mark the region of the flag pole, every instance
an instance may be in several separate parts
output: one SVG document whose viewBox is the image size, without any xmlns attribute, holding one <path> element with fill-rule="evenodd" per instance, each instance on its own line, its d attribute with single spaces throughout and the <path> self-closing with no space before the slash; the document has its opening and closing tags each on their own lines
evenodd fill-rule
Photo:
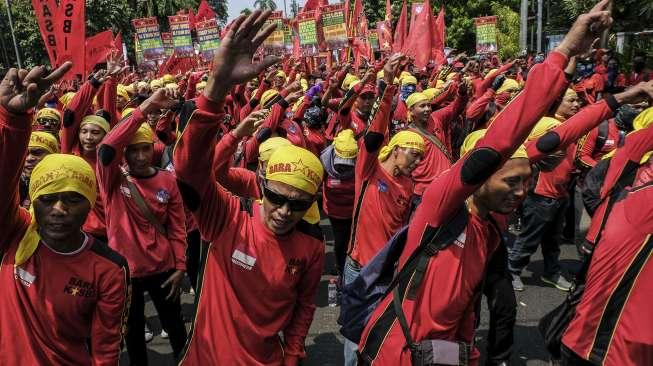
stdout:
<svg viewBox="0 0 653 366">
<path fill-rule="evenodd" d="M 10 30 L 12 37 L 15 52 L 18 66 L 19 69 L 22 69 L 22 63 L 19 51 L 17 44 L 16 36 L 15 35 L 13 25 L 13 21 L 10 6 L 10 0 L 5 0 L 5 1 L 7 8 L 7 12 Z"/>
</svg>

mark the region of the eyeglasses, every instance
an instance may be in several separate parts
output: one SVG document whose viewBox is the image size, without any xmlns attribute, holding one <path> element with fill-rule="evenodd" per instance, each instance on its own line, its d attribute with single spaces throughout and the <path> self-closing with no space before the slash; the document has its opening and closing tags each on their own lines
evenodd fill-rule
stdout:
<svg viewBox="0 0 653 366">
<path fill-rule="evenodd" d="M 37 123 L 44 126 L 55 126 L 59 124 L 59 121 L 56 119 L 46 118 L 42 117 L 37 119 Z"/>
<path fill-rule="evenodd" d="M 296 212 L 305 211 L 309 209 L 312 205 L 314 201 L 291 199 L 285 196 L 275 192 L 269 189 L 265 183 L 263 186 L 263 194 L 266 199 L 271 203 L 276 206 L 282 206 L 287 203 L 291 211 Z"/>
</svg>

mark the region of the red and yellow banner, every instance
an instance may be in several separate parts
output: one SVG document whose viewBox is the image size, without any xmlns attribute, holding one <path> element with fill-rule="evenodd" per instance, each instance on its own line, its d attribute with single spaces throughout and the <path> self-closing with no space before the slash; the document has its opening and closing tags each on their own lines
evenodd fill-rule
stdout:
<svg viewBox="0 0 653 366">
<path fill-rule="evenodd" d="M 344 7 L 343 4 L 333 4 L 322 8 L 321 23 L 322 31 L 327 48 L 331 50 L 344 48 L 348 45 L 348 41 Z"/>
</svg>

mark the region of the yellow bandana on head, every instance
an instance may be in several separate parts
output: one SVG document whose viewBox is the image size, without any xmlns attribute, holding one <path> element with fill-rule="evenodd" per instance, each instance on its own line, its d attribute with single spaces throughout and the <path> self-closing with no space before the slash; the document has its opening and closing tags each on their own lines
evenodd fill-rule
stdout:
<svg viewBox="0 0 653 366">
<path fill-rule="evenodd" d="M 137 130 L 129 144 L 129 145 L 133 145 L 141 143 L 150 143 L 150 144 L 154 142 L 152 128 L 145 122 Z"/>
<path fill-rule="evenodd" d="M 430 100 L 428 96 L 425 93 L 421 92 L 416 92 L 411 94 L 410 94 L 406 100 L 406 105 L 408 109 L 410 109 L 416 104 L 424 101 L 428 101 Z"/>
<path fill-rule="evenodd" d="M 50 154 L 59 153 L 60 151 L 59 144 L 56 138 L 51 134 L 47 132 L 39 131 L 35 131 L 31 133 L 28 145 L 29 148 L 41 148 L 45 150 Z"/>
<path fill-rule="evenodd" d="M 486 129 L 483 129 L 474 131 L 467 136 L 464 141 L 460 149 L 460 153 L 461 157 L 463 156 L 473 149 L 476 145 L 485 135 L 487 131 Z M 511 157 L 511 159 L 519 158 L 523 158 L 528 159 L 528 157 L 525 146 L 522 143 Z"/>
<path fill-rule="evenodd" d="M 200 82 L 196 84 L 196 89 L 198 92 L 203 90 L 206 86 L 206 82 L 204 81 Z M 253 94 L 254 96 L 254 93 Z"/>
<path fill-rule="evenodd" d="M 439 95 L 438 89 L 434 88 L 428 88 L 421 92 L 430 100 L 428 101 L 431 101 L 437 97 L 437 95 Z"/>
<path fill-rule="evenodd" d="M 91 124 L 99 127 L 107 133 L 111 130 L 109 123 L 102 117 L 95 115 L 86 115 L 82 120 L 80 126 L 80 128 L 84 126 L 84 125 Z"/>
<path fill-rule="evenodd" d="M 302 78 L 301 80 L 300 78 L 300 84 L 303 92 L 306 92 L 308 89 L 308 81 L 306 79 Z"/>
<path fill-rule="evenodd" d="M 129 116 L 135 109 L 136 108 L 129 107 L 127 108 L 125 108 L 121 113 L 121 118 L 123 119 Z"/>
<path fill-rule="evenodd" d="M 336 136 L 333 141 L 334 147 L 334 151 L 337 156 L 344 159 L 352 159 L 356 157 L 358 153 L 358 145 L 355 139 L 354 132 L 350 129 L 345 129 Z"/>
<path fill-rule="evenodd" d="M 534 140 L 541 137 L 548 132 L 555 128 L 561 124 L 561 122 L 554 118 L 550 117 L 542 117 L 537 123 L 528 136 L 527 141 Z"/>
<path fill-rule="evenodd" d="M 293 145 L 278 147 L 271 155 L 267 165 L 266 174 L 266 179 L 284 183 L 301 190 L 310 194 L 315 194 L 320 186 L 324 171 L 321 162 L 314 154 L 307 150 Z"/>
<path fill-rule="evenodd" d="M 564 96 L 565 98 L 570 97 L 578 98 L 578 94 L 573 89 L 569 88 L 567 89 L 566 90 Z"/>
<path fill-rule="evenodd" d="M 301 96 L 293 105 L 291 109 L 293 113 L 295 113 L 303 103 L 305 97 L 303 96 Z"/>
<path fill-rule="evenodd" d="M 153 88 L 159 88 L 163 87 L 163 81 L 159 79 L 155 79 L 150 82 L 150 87 Z"/>
<path fill-rule="evenodd" d="M 96 184 L 95 173 L 89 164 L 80 157 L 68 154 L 50 154 L 35 166 L 32 172 L 29 187 L 29 196 L 33 202 L 43 195 L 65 192 L 77 192 L 86 198 L 90 203 L 92 208 L 96 200 Z M 18 266 L 26 262 L 36 250 L 41 238 L 38 231 L 33 203 L 30 207 L 31 222 L 18 247 L 15 257 L 15 265 Z"/>
<path fill-rule="evenodd" d="M 285 146 L 289 146 L 293 144 L 290 141 L 284 138 L 280 137 L 273 137 L 269 138 L 259 145 L 259 161 L 263 162 L 267 162 L 274 151 L 275 151 L 279 148 Z"/>
<path fill-rule="evenodd" d="M 173 83 L 176 81 L 174 76 L 170 74 L 165 74 L 161 79 L 164 84 Z"/>
<path fill-rule="evenodd" d="M 641 112 L 634 118 L 633 122 L 633 126 L 634 130 L 638 130 L 649 127 L 653 125 L 653 107 L 649 107 Z"/>
<path fill-rule="evenodd" d="M 58 120 L 60 123 L 61 119 L 61 115 L 60 113 L 57 109 L 51 108 L 43 108 L 37 111 L 35 118 L 35 121 L 41 118 L 54 119 Z"/>
<path fill-rule="evenodd" d="M 59 98 L 59 101 L 64 107 L 67 106 L 70 101 L 71 101 L 75 94 L 75 92 L 68 92 L 64 94 Z"/>
<path fill-rule="evenodd" d="M 341 83 L 341 88 L 346 91 L 350 89 L 355 81 L 359 81 L 358 77 L 352 74 L 347 74 L 343 80 L 342 85 Z"/>
<path fill-rule="evenodd" d="M 281 70 L 280 70 L 275 73 L 275 77 L 279 77 L 284 79 L 285 81 L 287 77 L 287 76 L 285 72 Z"/>
<path fill-rule="evenodd" d="M 271 100 L 279 94 L 277 90 L 273 89 L 269 89 L 262 93 L 260 106 L 265 107 L 270 100 Z"/>
<path fill-rule="evenodd" d="M 117 96 L 119 96 L 125 99 L 125 101 L 129 101 L 130 99 L 127 89 L 124 85 L 120 84 L 117 87 Z"/>
<path fill-rule="evenodd" d="M 422 136 L 412 131 L 403 130 L 394 135 L 388 144 L 389 145 L 384 146 L 379 153 L 378 159 L 381 163 L 386 160 L 395 147 L 409 148 L 414 149 L 418 151 L 423 153 L 425 149 L 425 145 L 424 140 Z"/>
<path fill-rule="evenodd" d="M 506 92 L 511 92 L 517 90 L 521 88 L 519 84 L 515 79 L 507 78 L 506 78 L 499 89 L 496 92 L 496 94 L 500 94 Z"/>
<path fill-rule="evenodd" d="M 417 83 L 417 78 L 412 75 L 408 75 L 403 77 L 399 80 L 401 81 L 401 86 L 412 85 L 416 85 Z"/>
</svg>

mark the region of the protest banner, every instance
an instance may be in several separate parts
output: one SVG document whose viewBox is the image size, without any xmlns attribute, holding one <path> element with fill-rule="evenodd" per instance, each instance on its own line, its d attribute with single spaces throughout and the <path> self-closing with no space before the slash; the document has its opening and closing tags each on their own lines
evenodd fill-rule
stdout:
<svg viewBox="0 0 653 366">
<path fill-rule="evenodd" d="M 392 34 L 392 29 L 391 24 L 387 21 L 380 21 L 376 23 L 376 30 L 378 45 L 380 50 L 385 51 L 390 51 L 392 48 L 393 39 Z"/>
<path fill-rule="evenodd" d="M 166 57 L 170 57 L 173 53 L 175 51 L 173 43 L 173 37 L 172 33 L 168 32 L 161 32 L 161 38 L 164 48 Z"/>
<path fill-rule="evenodd" d="M 317 23 L 315 19 L 315 11 L 310 11 L 301 13 L 297 16 L 299 36 L 299 44 L 302 56 L 311 56 L 315 55 L 319 52 L 318 45 Z"/>
<path fill-rule="evenodd" d="M 265 39 L 262 45 L 265 53 L 269 55 L 282 55 L 285 51 L 285 36 L 282 15 L 283 11 L 273 11 L 269 18 L 265 21 L 265 26 L 273 24 L 277 25 L 276 29 Z"/>
<path fill-rule="evenodd" d="M 174 50 L 177 57 L 183 58 L 184 57 L 193 57 L 194 51 L 191 35 L 191 28 L 188 15 L 175 15 L 168 17 Z"/>
<path fill-rule="evenodd" d="M 494 53 L 498 52 L 497 35 L 497 16 L 489 16 L 485 17 L 475 18 L 476 34 L 476 50 L 477 54 Z"/>
<path fill-rule="evenodd" d="M 131 20 L 133 25 L 134 25 L 143 57 L 144 62 L 164 59 L 166 56 L 165 51 L 161 37 L 158 22 L 156 17 L 150 17 Z"/>
<path fill-rule="evenodd" d="M 137 65 L 139 65 L 143 63 L 143 55 L 142 50 L 140 46 L 140 44 L 136 35 L 134 35 L 134 44 L 136 60 Z"/>
<path fill-rule="evenodd" d="M 329 5 L 322 8 L 321 24 L 324 40 L 329 50 L 340 49 L 347 46 L 348 42 L 344 8 L 342 4 L 332 4 L 334 5 Z"/>
<path fill-rule="evenodd" d="M 219 31 L 216 20 L 214 19 L 210 19 L 196 22 L 196 28 L 200 50 L 200 54 L 205 62 L 212 59 L 214 53 L 218 48 L 220 44 Z"/>
<path fill-rule="evenodd" d="M 63 78 L 63 80 L 72 80 L 77 76 L 84 77 L 85 69 L 85 34 L 86 30 L 85 23 L 85 2 L 80 0 L 61 0 L 59 4 L 58 13 L 55 24 L 56 24 L 55 33 L 57 48 L 57 52 L 56 67 L 67 61 L 73 62 L 72 68 Z"/>
<path fill-rule="evenodd" d="M 368 39 L 369 43 L 374 51 L 378 51 L 380 49 L 379 42 L 378 34 L 376 29 L 372 29 L 368 31 Z"/>
<path fill-rule="evenodd" d="M 57 50 L 55 30 L 57 26 L 56 21 L 56 16 L 58 12 L 58 7 L 55 0 L 32 0 L 32 4 L 41 35 L 45 44 L 48 55 L 51 65 L 56 65 L 57 54 Z"/>
</svg>

